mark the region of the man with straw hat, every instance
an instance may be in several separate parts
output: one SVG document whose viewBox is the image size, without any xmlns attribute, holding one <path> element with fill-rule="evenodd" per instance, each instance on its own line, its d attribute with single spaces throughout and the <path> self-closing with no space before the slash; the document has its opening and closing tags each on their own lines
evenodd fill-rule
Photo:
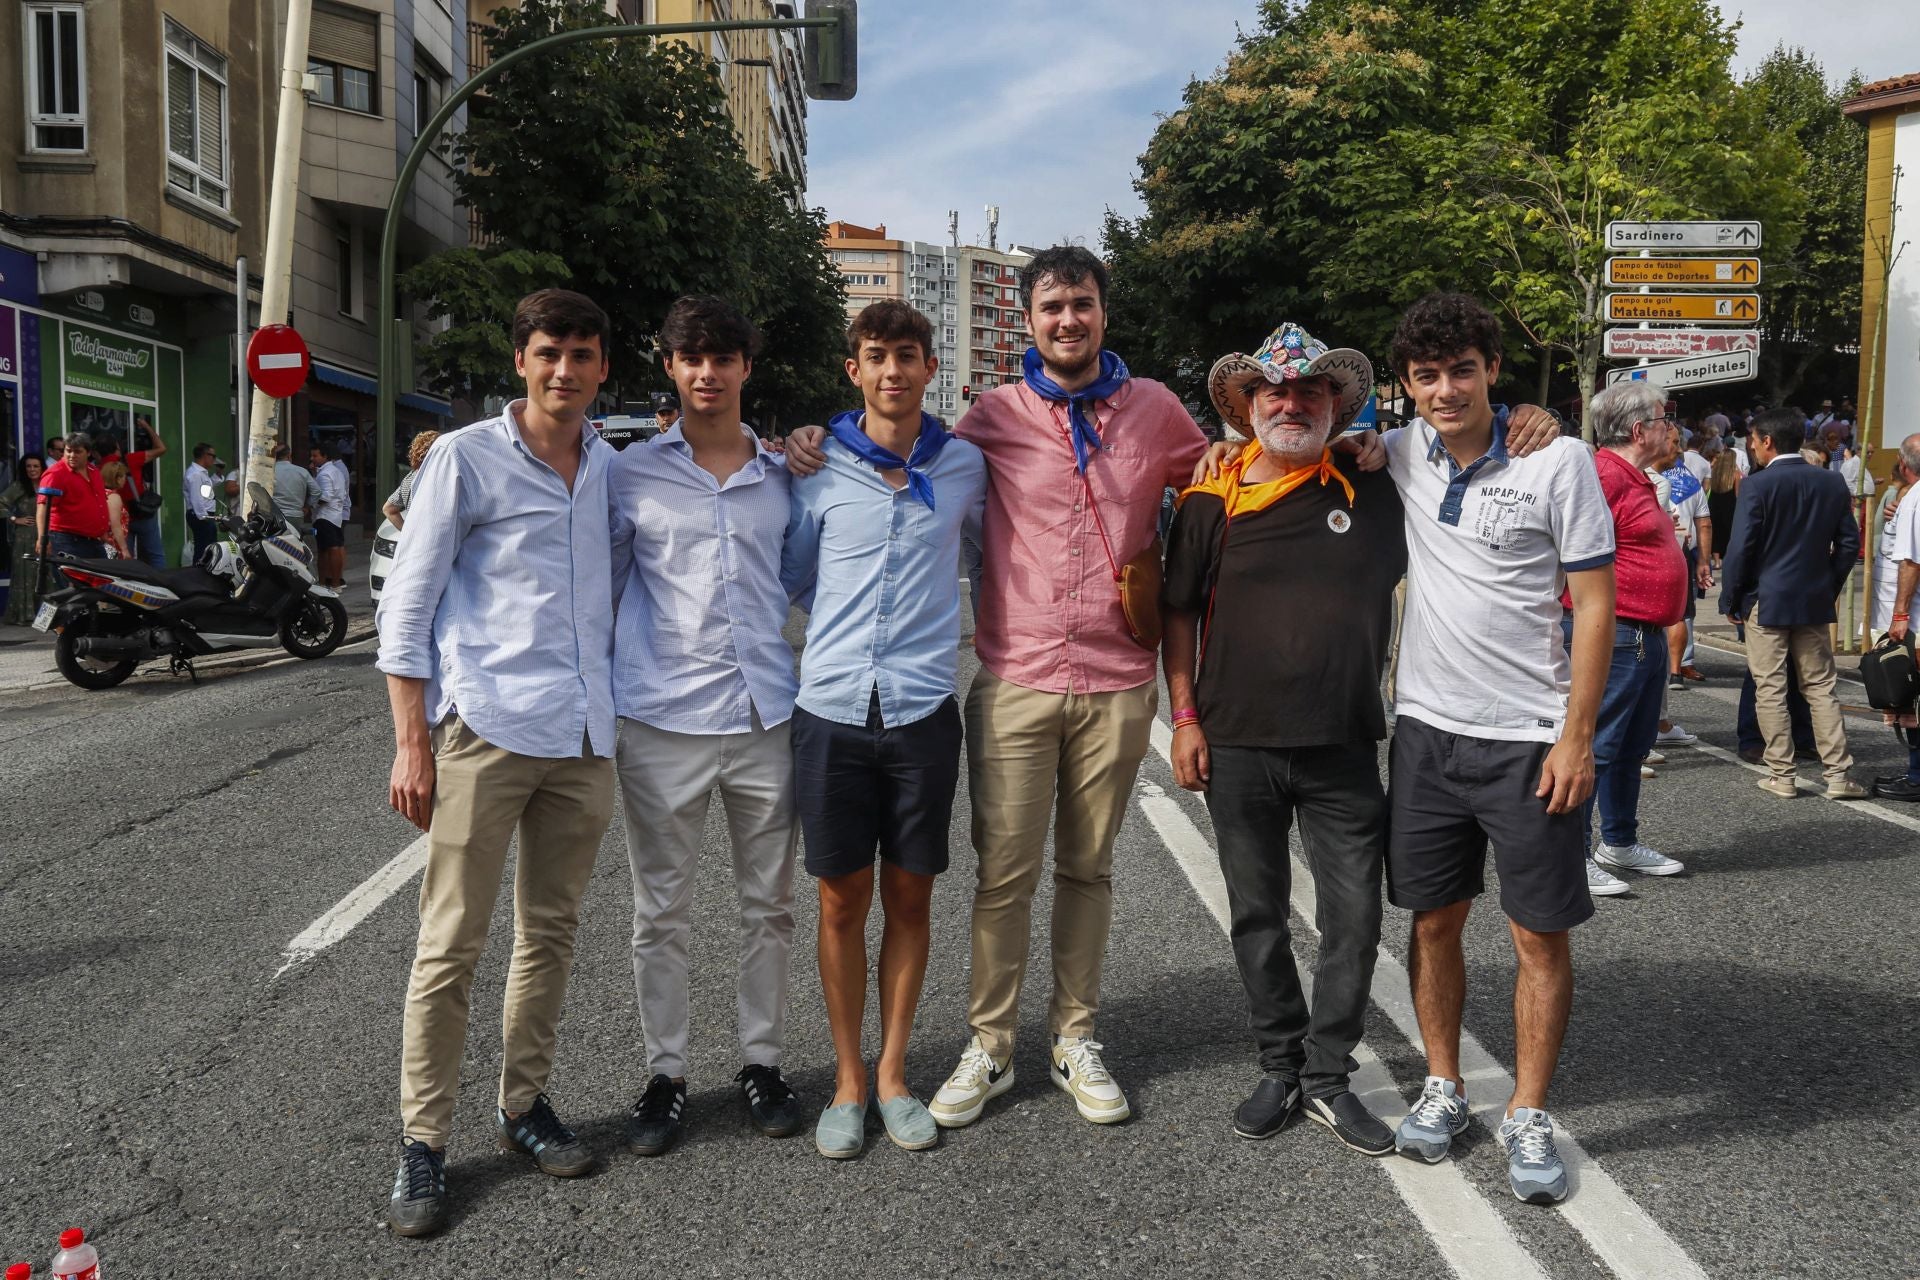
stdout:
<svg viewBox="0 0 1920 1280">
<path fill-rule="evenodd" d="M 1163 593 L 1165 670 L 1172 708 L 1175 776 L 1181 787 L 1206 794 L 1232 913 L 1232 943 L 1249 1005 L 1263 1076 L 1234 1116 L 1235 1132 L 1249 1140 L 1272 1137 L 1300 1110 L 1354 1150 L 1377 1157 L 1394 1151 L 1394 1134 L 1348 1090 L 1380 938 L 1382 874 L 1388 815 L 1376 747 L 1387 731 L 1378 690 L 1393 630 L 1393 589 L 1407 565 L 1402 506 L 1390 473 L 1360 471 L 1352 457 L 1327 448 L 1362 409 L 1373 385 L 1371 363 L 1356 349 L 1327 347 L 1294 324 L 1285 324 L 1253 354 L 1231 353 L 1213 365 L 1208 388 L 1222 419 L 1255 440 L 1212 479 L 1186 491 L 1172 527 Z M 1311 1007 L 1293 957 L 1289 925 L 1290 869 L 1286 835 L 1296 816 L 1317 895 L 1321 935 Z"/>
</svg>

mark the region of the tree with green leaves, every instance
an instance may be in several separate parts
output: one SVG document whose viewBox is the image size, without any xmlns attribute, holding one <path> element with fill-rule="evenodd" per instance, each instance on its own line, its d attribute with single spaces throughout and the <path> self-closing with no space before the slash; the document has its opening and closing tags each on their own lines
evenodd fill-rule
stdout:
<svg viewBox="0 0 1920 1280">
<path fill-rule="evenodd" d="M 1860 338 L 1866 166 L 1866 132 L 1844 115 L 1840 104 L 1857 93 L 1862 83 L 1857 73 L 1839 85 L 1829 85 L 1823 66 L 1801 49 L 1778 46 L 1744 83 L 1757 100 L 1766 128 L 1796 144 L 1806 162 L 1799 186 L 1805 201 L 1799 236 L 1790 248 L 1777 244 L 1769 226 L 1762 286 L 1763 312 L 1760 381 L 1771 401 L 1785 404 L 1812 380 L 1816 391 L 1856 386 L 1860 359 L 1841 350 L 1856 347 Z"/>
<path fill-rule="evenodd" d="M 469 105 L 467 127 L 454 143 L 459 193 L 487 231 L 489 244 L 438 254 L 407 274 L 401 285 L 450 325 L 419 353 L 438 387 L 472 396 L 509 390 L 503 319 L 528 288 L 551 285 L 577 289 L 598 301 L 612 318 L 612 381 L 624 397 L 667 386 L 651 338 L 675 298 L 695 293 L 725 296 L 759 324 L 769 339 L 746 390 L 747 413 L 762 423 L 814 417 L 844 400 L 840 363 L 844 287 L 824 248 L 822 215 L 798 207 L 792 192 L 760 177 L 743 155 L 712 60 L 686 43 L 630 38 L 581 42 L 510 69 Z M 520 8 L 495 10 L 487 39 L 493 60 L 549 34 L 608 23 L 605 7 L 590 0 L 534 0 Z"/>
<path fill-rule="evenodd" d="M 1410 0 L 1389 10 L 1345 0 L 1268 0 L 1259 30 L 1244 36 L 1218 75 L 1189 85 L 1184 107 L 1161 124 L 1141 161 L 1142 218 L 1109 218 L 1107 241 L 1120 297 L 1153 302 L 1145 314 L 1115 313 L 1145 372 L 1191 381 L 1215 354 L 1254 340 L 1280 318 L 1298 319 L 1325 336 L 1383 355 L 1395 316 L 1413 297 L 1442 286 L 1479 294 L 1505 313 L 1511 370 L 1530 365 L 1543 401 L 1556 363 L 1572 363 L 1584 401 L 1598 377 L 1605 222 L 1618 219 L 1738 215 L 1767 219 L 1769 243 L 1794 241 L 1799 213 L 1797 149 L 1769 132 L 1755 102 L 1729 73 L 1734 34 L 1708 0 Z"/>
</svg>

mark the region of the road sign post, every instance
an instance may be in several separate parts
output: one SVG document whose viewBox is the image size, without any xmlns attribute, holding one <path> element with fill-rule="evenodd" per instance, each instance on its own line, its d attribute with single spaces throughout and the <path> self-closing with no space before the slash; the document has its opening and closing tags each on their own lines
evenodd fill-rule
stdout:
<svg viewBox="0 0 1920 1280">
<path fill-rule="evenodd" d="M 1606 248 L 1611 251 L 1668 250 L 1757 250 L 1762 244 L 1762 223 L 1755 221 L 1681 221 L 1667 222 L 1645 221 L 1614 221 L 1607 224 Z"/>
<path fill-rule="evenodd" d="M 1760 259 L 1750 257 L 1665 257 L 1637 256 L 1608 258 L 1605 267 L 1604 284 L 1609 287 L 1674 289 L 1751 287 L 1759 283 L 1762 274 Z"/>
<path fill-rule="evenodd" d="M 1637 293 L 1607 295 L 1604 319 L 1609 323 L 1638 322 L 1729 325 L 1750 325 L 1756 322 L 1760 311 L 1760 296 L 1750 293 L 1728 294 L 1668 294 Z"/>
<path fill-rule="evenodd" d="M 1757 354 L 1753 349 L 1743 349 L 1726 354 L 1690 357 L 1612 370 L 1607 374 L 1607 385 L 1612 386 L 1624 382 L 1643 381 L 1671 392 L 1727 383 L 1751 380 L 1756 376 Z"/>
</svg>

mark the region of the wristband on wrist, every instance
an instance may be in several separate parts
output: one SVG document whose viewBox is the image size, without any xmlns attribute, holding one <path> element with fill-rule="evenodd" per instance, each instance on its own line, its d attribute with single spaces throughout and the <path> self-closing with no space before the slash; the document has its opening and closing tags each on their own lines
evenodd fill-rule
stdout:
<svg viewBox="0 0 1920 1280">
<path fill-rule="evenodd" d="M 1175 713 L 1172 718 L 1173 727 L 1178 728 L 1189 724 L 1198 725 L 1200 718 L 1195 710 L 1183 710 Z"/>
</svg>

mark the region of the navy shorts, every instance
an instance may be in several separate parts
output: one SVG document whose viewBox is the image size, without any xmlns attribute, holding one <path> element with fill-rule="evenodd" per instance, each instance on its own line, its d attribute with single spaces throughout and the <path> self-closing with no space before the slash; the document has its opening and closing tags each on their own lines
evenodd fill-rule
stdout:
<svg viewBox="0 0 1920 1280">
<path fill-rule="evenodd" d="M 822 718 L 796 707 L 791 727 L 797 790 L 797 810 L 804 838 L 804 866 L 815 877 L 834 878 L 870 868 L 877 856 L 907 871 L 932 876 L 947 870 L 953 801 L 959 772 L 963 728 L 957 702 L 950 696 L 928 717 L 889 729 L 882 724 L 876 693 L 865 725 L 847 725 Z"/>
<path fill-rule="evenodd" d="M 1557 932 L 1581 923 L 1594 913 L 1585 872 L 1588 838 L 1586 806 L 1555 816 L 1534 793 L 1551 743 L 1478 738 L 1444 731 L 1404 715 L 1396 721 L 1390 750 L 1389 835 L 1386 865 L 1389 902 L 1411 911 L 1434 910 L 1478 896 L 1483 890 L 1487 846 L 1491 840 L 1503 911 L 1516 923 L 1537 933 Z"/>
<path fill-rule="evenodd" d="M 320 550 L 339 549 L 345 546 L 344 528 L 341 524 L 317 519 L 315 525 L 316 539 Z"/>
</svg>

